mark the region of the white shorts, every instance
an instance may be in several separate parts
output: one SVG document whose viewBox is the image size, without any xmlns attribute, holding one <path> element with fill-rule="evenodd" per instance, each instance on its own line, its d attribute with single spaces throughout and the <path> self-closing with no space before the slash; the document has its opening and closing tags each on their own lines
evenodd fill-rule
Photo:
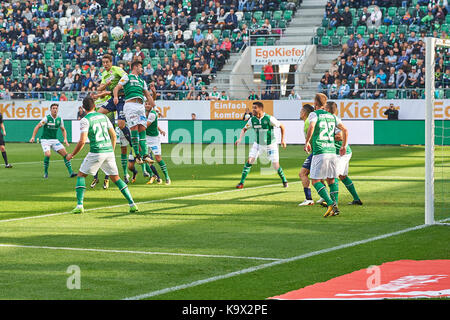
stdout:
<svg viewBox="0 0 450 320">
<path fill-rule="evenodd" d="M 110 175 L 118 175 L 118 169 L 116 164 L 114 152 L 102 153 L 93 153 L 89 152 L 85 158 L 82 163 L 79 171 L 85 174 L 91 175 L 95 175 L 100 168 L 106 175 L 112 176 Z"/>
<path fill-rule="evenodd" d="M 337 155 L 333 153 L 334 154 L 325 154 L 313 155 L 311 165 L 310 178 L 315 180 L 331 178 L 337 178 Z"/>
<path fill-rule="evenodd" d="M 249 154 L 249 158 L 253 158 L 256 160 L 263 151 L 268 157 L 271 162 L 279 162 L 279 156 L 278 147 L 277 143 L 273 143 L 269 145 L 261 145 L 255 142 L 254 143 Z"/>
<path fill-rule="evenodd" d="M 147 118 L 145 114 L 145 108 L 144 104 L 135 103 L 131 102 L 126 102 L 123 109 L 125 116 L 126 122 L 128 127 L 131 128 L 137 125 L 142 125 L 147 128 Z"/>
<path fill-rule="evenodd" d="M 147 134 L 146 139 L 147 145 L 149 149 L 153 152 L 154 155 L 161 155 L 161 146 L 160 137 L 158 136 L 148 136 Z"/>
<path fill-rule="evenodd" d="M 51 150 L 52 149 L 56 152 L 58 152 L 60 150 L 64 149 L 64 147 L 62 143 L 59 140 L 55 139 L 42 139 L 40 140 L 43 151 L 45 153 Z"/>
<path fill-rule="evenodd" d="M 337 161 L 337 172 L 338 176 L 346 176 L 348 175 L 349 165 L 350 160 L 352 156 L 352 153 L 348 154 L 346 154 L 343 156 L 337 155 L 338 160 Z"/>
</svg>

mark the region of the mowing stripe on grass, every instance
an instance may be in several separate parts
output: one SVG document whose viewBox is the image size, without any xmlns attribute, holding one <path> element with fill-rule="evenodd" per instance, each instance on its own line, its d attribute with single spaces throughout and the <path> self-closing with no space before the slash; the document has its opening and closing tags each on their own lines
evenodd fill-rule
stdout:
<svg viewBox="0 0 450 320">
<path fill-rule="evenodd" d="M 189 195 L 177 197 L 163 199 L 159 199 L 146 201 L 136 202 L 136 204 L 146 204 L 177 200 L 198 197 L 215 195 L 234 192 L 243 192 L 247 190 L 253 190 L 278 186 L 281 186 L 280 182 L 276 184 L 272 184 L 253 187 L 246 188 L 242 189 L 233 189 L 214 192 Z M 65 212 L 55 213 L 18 218 L 4 219 L 0 219 L 0 223 L 3 222 L 8 222 L 26 220 L 42 218 L 57 216 L 72 213 L 69 211 Z M 129 204 L 121 204 L 117 205 L 93 208 L 85 209 L 85 212 L 122 207 L 129 206 Z M 297 181 L 290 184 L 297 184 L 302 181 Z"/>
<path fill-rule="evenodd" d="M 178 256 L 195 257 L 214 258 L 237 259 L 257 260 L 276 261 L 281 259 L 275 258 L 253 257 L 238 256 L 220 255 L 197 254 L 181 253 L 159 252 L 136 251 L 130 250 L 99 249 L 91 248 L 82 248 L 60 247 L 42 246 L 26 245 L 4 244 L 0 244 L 0 247 L 22 248 L 33 249 L 63 250 L 70 251 L 85 251 L 92 252 L 115 253 L 135 254 L 150 255 L 159 255 Z"/>
<path fill-rule="evenodd" d="M 308 253 L 301 255 L 279 260 L 248 268 L 243 269 L 233 272 L 200 280 L 185 284 L 154 291 L 131 297 L 124 298 L 123 300 L 139 300 L 148 298 L 193 287 L 232 277 L 250 273 L 275 266 L 304 259 L 326 253 L 338 250 L 352 247 L 387 238 L 409 232 L 429 227 L 431 225 L 418 225 L 420 226 L 413 227 L 390 233 L 373 237 L 367 239 L 341 245 Z M 437 223 L 442 223 L 450 219 L 450 217 L 439 221 Z"/>
</svg>

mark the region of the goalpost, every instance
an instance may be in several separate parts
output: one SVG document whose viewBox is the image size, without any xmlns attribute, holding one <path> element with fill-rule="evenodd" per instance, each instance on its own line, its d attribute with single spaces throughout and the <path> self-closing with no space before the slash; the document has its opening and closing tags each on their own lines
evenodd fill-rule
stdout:
<svg viewBox="0 0 450 320">
<path fill-rule="evenodd" d="M 426 105 L 425 110 L 425 225 L 435 224 L 436 217 L 435 196 L 435 184 L 436 180 L 435 171 L 435 154 L 436 148 L 435 141 L 439 142 L 438 147 L 442 147 L 439 151 L 442 155 L 442 165 L 439 169 L 443 172 L 438 184 L 442 185 L 442 194 L 439 194 L 442 204 L 441 208 L 445 217 L 448 218 L 450 208 L 446 208 L 445 188 L 447 181 L 450 177 L 448 166 L 449 159 L 446 158 L 446 145 L 449 145 L 449 138 L 445 134 L 445 130 L 447 125 L 450 121 L 445 119 L 447 115 L 444 109 L 441 121 L 442 127 L 435 127 L 436 123 L 435 114 L 435 100 L 436 96 L 440 99 L 444 99 L 442 85 L 436 88 L 435 69 L 437 58 L 444 57 L 444 63 L 447 59 L 448 51 L 450 47 L 450 40 L 427 37 L 425 51 L 425 101 Z M 436 129 L 440 129 L 436 137 Z M 447 106 L 442 105 L 443 109 Z M 445 70 L 440 71 L 445 72 Z"/>
</svg>

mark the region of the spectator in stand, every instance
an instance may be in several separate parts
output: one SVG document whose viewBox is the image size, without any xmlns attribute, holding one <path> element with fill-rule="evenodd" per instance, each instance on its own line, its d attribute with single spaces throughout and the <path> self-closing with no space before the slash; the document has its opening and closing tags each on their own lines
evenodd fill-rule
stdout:
<svg viewBox="0 0 450 320">
<path fill-rule="evenodd" d="M 338 99 L 346 99 L 350 93 L 350 88 L 348 84 L 347 83 L 347 79 L 343 78 L 345 79 L 342 79 L 342 83 L 338 90 Z"/>
<path fill-rule="evenodd" d="M 263 70 L 266 83 L 266 90 L 270 90 L 270 88 L 272 85 L 274 73 L 272 65 L 273 64 L 269 61 L 264 67 L 264 70 Z"/>
<path fill-rule="evenodd" d="M 290 92 L 289 97 L 288 95 L 288 100 L 301 100 L 301 99 L 300 95 L 296 93 L 294 89 L 293 88 Z"/>
<path fill-rule="evenodd" d="M 248 98 L 248 100 L 259 100 L 259 98 L 257 94 L 256 94 L 254 89 L 252 89 L 250 94 Z"/>
<path fill-rule="evenodd" d="M 367 27 L 375 27 L 377 28 L 381 26 L 382 20 L 382 13 L 378 6 L 376 6 L 370 15 L 369 19 L 367 21 Z"/>
<path fill-rule="evenodd" d="M 346 6 L 343 13 L 340 15 L 339 16 L 340 22 L 339 20 L 339 25 L 342 26 L 348 27 L 351 26 L 353 18 L 348 6 Z"/>
<path fill-rule="evenodd" d="M 398 120 L 399 111 L 396 109 L 395 108 L 393 102 L 392 104 L 391 102 L 389 107 L 384 113 L 388 118 L 388 120 Z"/>
<path fill-rule="evenodd" d="M 270 94 L 270 92 L 268 92 L 265 90 L 261 90 L 261 100 L 271 100 L 272 98 Z"/>
</svg>

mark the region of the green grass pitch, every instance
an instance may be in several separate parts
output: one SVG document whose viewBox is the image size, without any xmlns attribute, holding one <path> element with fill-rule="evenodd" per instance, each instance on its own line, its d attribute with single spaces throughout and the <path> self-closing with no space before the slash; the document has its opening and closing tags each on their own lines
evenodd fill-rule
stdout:
<svg viewBox="0 0 450 320">
<path fill-rule="evenodd" d="M 163 145 L 163 151 L 173 185 L 147 185 L 141 174 L 130 190 L 140 209 L 138 214 L 127 214 L 127 203 L 113 183 L 108 190 L 103 190 L 100 182 L 95 189 L 87 188 L 85 199 L 86 212 L 81 215 L 67 214 L 76 204 L 74 179 L 69 179 L 62 158 L 53 152 L 50 164 L 48 181 L 43 179 L 43 154 L 39 144 L 6 144 L 12 169 L 0 168 L 0 299 L 120 299 L 136 297 L 154 299 L 264 299 L 373 265 L 401 259 L 450 259 L 449 226 L 427 227 L 356 245 L 352 243 L 424 225 L 424 147 L 354 146 L 350 174 L 364 203 L 362 207 L 347 206 L 351 197 L 341 182 L 339 196 L 341 215 L 323 219 L 324 209 L 318 206 L 298 208 L 297 204 L 304 200 L 303 189 L 298 178 L 298 172 L 306 156 L 301 145 L 280 149 L 280 162 L 290 183 L 289 188 L 284 190 L 277 174 L 270 174 L 259 165 L 253 166 L 243 190 L 235 190 L 243 168 L 242 163 L 213 165 L 189 164 L 175 165 L 170 158 L 173 145 Z M 436 181 L 436 220 L 450 219 L 450 205 L 448 196 L 450 171 L 450 147 L 437 152 Z M 79 266 L 81 289 L 67 289 L 68 267 Z M 88 147 L 71 162 L 76 172 Z M 292 257 L 301 257 L 291 262 L 281 260 Z M 313 198 L 317 201 L 318 197 L 313 189 Z M 332 249 L 347 244 L 344 249 Z M 93 178 L 86 178 L 88 185 Z"/>
</svg>

